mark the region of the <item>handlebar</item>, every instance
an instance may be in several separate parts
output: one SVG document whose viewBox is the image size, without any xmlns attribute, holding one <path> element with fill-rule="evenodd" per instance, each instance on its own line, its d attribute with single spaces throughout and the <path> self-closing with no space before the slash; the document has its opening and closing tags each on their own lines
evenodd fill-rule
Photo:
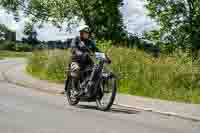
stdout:
<svg viewBox="0 0 200 133">
<path fill-rule="evenodd" d="M 102 60 L 107 63 L 110 64 L 111 62 L 111 61 L 108 56 L 104 53 L 96 52 L 95 55 L 96 59 Z"/>
<path fill-rule="evenodd" d="M 97 52 L 93 53 L 89 48 L 85 47 L 89 52 L 89 56 L 93 56 L 94 58 L 94 55 L 96 59 L 98 59 L 102 60 L 106 63 L 110 64 L 111 62 L 111 61 L 108 56 L 104 53 L 100 52 Z"/>
</svg>

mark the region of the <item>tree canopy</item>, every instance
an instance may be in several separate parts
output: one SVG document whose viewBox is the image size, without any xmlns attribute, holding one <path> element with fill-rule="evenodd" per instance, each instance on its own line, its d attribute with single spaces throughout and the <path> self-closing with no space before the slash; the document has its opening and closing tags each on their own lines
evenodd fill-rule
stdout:
<svg viewBox="0 0 200 133">
<path fill-rule="evenodd" d="M 151 33 L 146 34 L 147 38 L 152 40 L 156 42 L 158 45 L 162 45 L 162 44 L 177 48 L 178 47 L 185 49 L 191 49 L 194 51 L 198 49 L 200 49 L 200 43 L 199 45 L 200 37 L 200 1 L 198 0 L 147 0 L 147 4 L 146 7 L 149 11 L 149 16 L 156 20 L 160 26 L 160 29 L 149 32 Z"/>
<path fill-rule="evenodd" d="M 67 0 L 0 0 L 0 5 L 4 8 L 11 12 L 13 12 L 17 17 L 20 12 L 22 12 L 27 17 L 34 23 L 42 24 L 47 21 L 50 22 L 59 28 L 60 28 L 63 22 L 67 22 L 68 26 L 68 28 L 74 24 L 76 24 L 82 20 L 84 20 L 86 24 L 90 26 L 92 30 L 96 35 L 97 37 L 101 38 L 110 39 L 114 39 L 118 37 L 119 32 L 123 31 L 124 27 L 121 13 L 119 7 L 123 6 L 123 0 Z"/>
</svg>

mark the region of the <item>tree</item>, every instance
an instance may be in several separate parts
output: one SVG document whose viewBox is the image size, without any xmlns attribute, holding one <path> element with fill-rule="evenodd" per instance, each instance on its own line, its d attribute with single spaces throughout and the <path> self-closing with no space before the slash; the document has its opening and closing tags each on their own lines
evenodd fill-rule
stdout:
<svg viewBox="0 0 200 133">
<path fill-rule="evenodd" d="M 16 32 L 11 30 L 3 24 L 0 24 L 0 40 L 7 40 L 12 41 L 16 41 Z"/>
<path fill-rule="evenodd" d="M 38 36 L 36 29 L 35 31 L 34 25 L 33 25 L 30 23 L 26 23 L 24 31 L 24 35 L 28 36 L 27 37 L 26 40 L 24 37 L 23 40 L 24 41 L 32 45 L 33 46 L 38 44 L 39 42 L 37 38 L 37 34 Z"/>
<path fill-rule="evenodd" d="M 5 26 L 6 25 L 0 24 L 0 41 L 3 40 L 5 40 L 5 32 L 8 31 L 7 27 Z"/>
<path fill-rule="evenodd" d="M 7 9 L 8 11 L 15 12 L 17 15 L 19 11 L 23 11 L 25 15 L 29 18 L 30 18 L 33 23 L 42 23 L 47 21 L 52 23 L 58 27 L 59 29 L 64 21 L 68 23 L 68 27 L 69 29 L 72 25 L 76 24 L 82 20 L 84 20 L 86 24 L 90 26 L 92 30 L 96 35 L 97 37 L 101 38 L 110 39 L 114 39 L 116 38 L 116 34 L 120 34 L 117 32 L 123 31 L 123 22 L 119 7 L 123 5 L 123 0 L 0 0 L 0 5 Z"/>
<path fill-rule="evenodd" d="M 149 35 L 145 34 L 150 39 L 157 42 L 161 45 L 165 44 L 186 49 L 191 49 L 194 51 L 193 52 L 198 49 L 200 49 L 200 44 L 198 43 L 200 40 L 199 36 L 200 34 L 200 5 L 200 1 L 198 0 L 147 0 L 147 4 L 146 7 L 149 11 L 149 16 L 156 20 L 160 26 L 160 29 L 152 31 Z"/>
<path fill-rule="evenodd" d="M 122 33 L 124 32 L 123 27 L 124 29 L 122 16 L 119 10 L 119 7 L 123 5 L 123 4 L 122 0 L 80 0 L 76 0 L 80 2 L 79 3 L 80 7 L 82 7 L 83 13 L 83 17 L 87 24 L 92 28 L 93 32 L 95 32 L 97 37 L 106 39 L 110 39 L 115 40 L 119 38 L 119 36 L 122 37 L 121 34 Z M 88 4 L 85 3 L 90 3 Z"/>
</svg>

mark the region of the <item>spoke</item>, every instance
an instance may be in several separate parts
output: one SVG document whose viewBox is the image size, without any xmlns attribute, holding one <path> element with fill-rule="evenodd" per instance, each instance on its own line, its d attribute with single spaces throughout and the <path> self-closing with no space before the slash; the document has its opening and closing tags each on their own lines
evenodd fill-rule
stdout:
<svg viewBox="0 0 200 133">
<path fill-rule="evenodd" d="M 106 83 L 101 86 L 104 94 L 103 95 L 103 96 L 100 101 L 102 105 L 103 106 L 109 103 L 110 98 L 112 95 L 112 86 L 111 81 L 106 81 L 104 82 Z"/>
</svg>

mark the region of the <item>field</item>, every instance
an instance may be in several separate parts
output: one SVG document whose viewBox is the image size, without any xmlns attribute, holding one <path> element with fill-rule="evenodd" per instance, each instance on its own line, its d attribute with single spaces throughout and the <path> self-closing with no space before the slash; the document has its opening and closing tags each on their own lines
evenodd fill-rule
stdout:
<svg viewBox="0 0 200 133">
<path fill-rule="evenodd" d="M 30 52 L 18 52 L 10 51 L 0 50 L 0 59 L 9 58 L 22 57 L 28 57 L 29 54 L 30 56 Z"/>
<path fill-rule="evenodd" d="M 159 58 L 155 58 L 150 54 L 148 54 L 140 50 L 135 49 L 111 47 L 109 51 L 109 55 L 112 60 L 112 64 L 108 67 L 118 75 L 120 79 L 118 83 L 119 92 L 133 95 L 149 97 L 181 102 L 196 103 L 200 103 L 200 85 L 199 81 L 200 77 L 198 68 L 198 65 L 194 66 L 189 55 L 187 54 L 177 52 L 173 55 L 167 55 L 161 54 Z M 49 80 L 53 82 L 63 83 L 65 79 L 65 72 L 68 64 L 70 53 L 68 50 L 54 50 L 48 51 L 37 51 L 32 54 L 29 58 L 29 63 L 27 67 L 27 71 L 32 75 L 41 79 L 45 79 Z"/>
</svg>

